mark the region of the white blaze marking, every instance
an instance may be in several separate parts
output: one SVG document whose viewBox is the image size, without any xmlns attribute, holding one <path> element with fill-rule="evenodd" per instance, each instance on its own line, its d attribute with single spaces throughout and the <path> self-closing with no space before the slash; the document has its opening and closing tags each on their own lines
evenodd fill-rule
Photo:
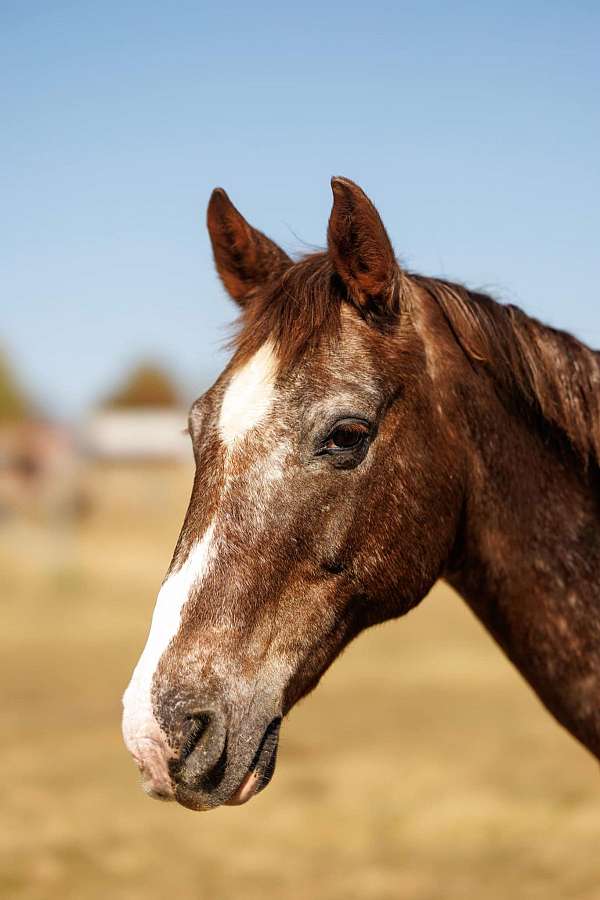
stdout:
<svg viewBox="0 0 600 900">
<path fill-rule="evenodd" d="M 267 341 L 245 365 L 232 378 L 225 393 L 220 411 L 219 428 L 221 436 L 227 447 L 231 448 L 235 442 L 243 437 L 249 430 L 253 428 L 267 415 L 273 400 L 276 369 L 276 362 L 271 343 Z"/>
<path fill-rule="evenodd" d="M 163 734 L 153 712 L 151 695 L 153 678 L 162 655 L 180 628 L 182 609 L 189 597 L 192 588 L 200 584 L 216 552 L 213 538 L 218 524 L 213 520 L 202 539 L 192 547 L 183 565 L 164 582 L 158 596 L 146 644 L 123 697 L 123 734 L 127 747 L 143 767 L 148 790 L 155 790 L 167 795 L 172 794 L 167 765 L 169 751 Z M 275 392 L 276 361 L 271 342 L 266 342 L 256 353 L 232 378 L 225 392 L 219 418 L 219 432 L 230 456 L 237 441 L 264 419 L 272 405 Z M 266 480 L 277 481 L 282 475 L 284 453 L 274 453 Z M 228 479 L 226 474 L 222 490 L 226 492 Z"/>
<path fill-rule="evenodd" d="M 192 547 L 186 560 L 180 569 L 167 578 L 159 592 L 146 644 L 124 695 L 123 734 L 128 748 L 136 756 L 138 740 L 146 738 L 160 741 L 160 730 L 154 718 L 151 696 L 152 680 L 162 654 L 179 629 L 182 609 L 193 586 L 200 582 L 204 575 L 211 557 L 211 547 L 214 525 L 213 521 L 200 541 Z"/>
</svg>

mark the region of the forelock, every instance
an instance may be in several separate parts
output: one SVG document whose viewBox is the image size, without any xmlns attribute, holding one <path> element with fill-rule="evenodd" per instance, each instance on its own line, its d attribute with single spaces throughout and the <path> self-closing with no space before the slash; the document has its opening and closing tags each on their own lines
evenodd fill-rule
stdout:
<svg viewBox="0 0 600 900">
<path fill-rule="evenodd" d="M 252 358 L 264 344 L 270 341 L 282 369 L 290 368 L 327 339 L 334 340 L 338 337 L 341 325 L 341 306 L 346 298 L 344 287 L 334 270 L 327 253 L 321 252 L 306 256 L 295 263 L 281 276 L 257 292 L 246 304 L 239 321 L 237 331 L 231 346 L 237 353 L 239 362 L 243 363 Z"/>
</svg>

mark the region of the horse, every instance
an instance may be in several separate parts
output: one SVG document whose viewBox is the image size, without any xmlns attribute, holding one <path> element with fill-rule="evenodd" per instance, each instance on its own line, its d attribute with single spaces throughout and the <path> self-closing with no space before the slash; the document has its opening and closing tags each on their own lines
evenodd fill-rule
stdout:
<svg viewBox="0 0 600 900">
<path fill-rule="evenodd" d="M 189 505 L 169 569 L 158 596 L 147 641 L 123 698 L 123 733 L 148 795 L 198 810 L 244 803 L 268 785 L 274 770 L 281 722 L 294 705 L 311 691 L 344 647 L 364 629 L 413 610 L 441 578 L 459 593 L 557 721 L 600 759 L 600 357 L 576 338 L 457 283 L 414 273 L 400 266 L 377 209 L 358 185 L 336 176 L 325 250 L 294 260 L 242 216 L 223 189 L 215 189 L 208 204 L 207 221 L 218 276 L 241 311 L 230 361 L 214 385 L 190 407 L 189 428 L 196 467 Z"/>
</svg>

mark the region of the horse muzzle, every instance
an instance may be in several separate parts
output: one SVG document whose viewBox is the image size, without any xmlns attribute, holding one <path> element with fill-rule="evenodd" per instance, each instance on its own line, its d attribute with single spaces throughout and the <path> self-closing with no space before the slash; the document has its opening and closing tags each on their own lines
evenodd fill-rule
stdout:
<svg viewBox="0 0 600 900">
<path fill-rule="evenodd" d="M 186 715 L 179 730 L 181 735 L 178 752 L 172 750 L 163 733 L 154 728 L 151 736 L 126 737 L 126 743 L 141 773 L 143 791 L 153 799 L 174 800 L 191 810 L 207 810 L 222 805 L 239 805 L 248 801 L 267 786 L 273 776 L 276 760 L 281 716 L 275 716 L 265 724 L 256 724 L 249 728 L 231 728 L 223 711 L 212 709 L 194 710 Z"/>
<path fill-rule="evenodd" d="M 248 801 L 267 786 L 273 776 L 276 760 L 281 717 L 275 716 L 266 726 L 252 729 L 254 737 L 242 732 L 235 735 L 232 729 L 228 730 L 224 727 L 223 720 L 214 713 L 196 715 L 178 758 L 168 763 L 174 790 L 175 799 L 182 805 L 193 810 L 205 810 L 220 805 L 239 805 Z"/>
</svg>

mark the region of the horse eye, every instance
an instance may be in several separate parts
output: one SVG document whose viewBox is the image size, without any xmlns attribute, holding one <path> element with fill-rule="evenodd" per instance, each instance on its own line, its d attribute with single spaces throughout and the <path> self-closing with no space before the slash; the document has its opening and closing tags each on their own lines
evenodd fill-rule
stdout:
<svg viewBox="0 0 600 900">
<path fill-rule="evenodd" d="M 345 450 L 354 449 L 362 445 L 368 434 L 368 429 L 365 424 L 357 422 L 348 422 L 336 426 L 329 436 L 325 444 L 325 448 L 329 450 Z"/>
</svg>

